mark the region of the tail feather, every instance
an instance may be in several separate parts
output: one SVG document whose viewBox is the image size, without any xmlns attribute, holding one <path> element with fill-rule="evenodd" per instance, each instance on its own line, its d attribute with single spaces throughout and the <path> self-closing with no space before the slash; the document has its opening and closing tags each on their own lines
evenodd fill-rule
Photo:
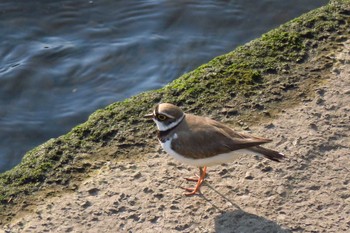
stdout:
<svg viewBox="0 0 350 233">
<path fill-rule="evenodd" d="M 269 159 L 274 161 L 279 162 L 285 158 L 285 155 L 277 151 L 270 149 L 265 148 L 260 146 L 255 146 L 257 147 L 250 148 L 248 149 L 254 152 L 262 155 Z"/>
</svg>

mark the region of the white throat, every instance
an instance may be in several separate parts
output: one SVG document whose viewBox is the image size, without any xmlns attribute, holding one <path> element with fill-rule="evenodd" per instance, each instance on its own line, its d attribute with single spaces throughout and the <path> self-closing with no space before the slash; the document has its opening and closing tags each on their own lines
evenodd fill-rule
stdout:
<svg viewBox="0 0 350 233">
<path fill-rule="evenodd" d="M 165 131 L 170 129 L 176 126 L 182 121 L 185 116 L 185 114 L 183 114 L 183 116 L 174 122 L 168 125 L 163 124 L 165 123 L 159 121 L 155 119 L 153 119 L 156 124 L 159 131 Z"/>
</svg>

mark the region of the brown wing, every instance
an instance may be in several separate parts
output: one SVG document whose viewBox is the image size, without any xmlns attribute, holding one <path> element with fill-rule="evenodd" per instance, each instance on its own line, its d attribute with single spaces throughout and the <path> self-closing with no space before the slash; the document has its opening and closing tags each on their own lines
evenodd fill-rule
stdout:
<svg viewBox="0 0 350 233">
<path fill-rule="evenodd" d="M 172 148 L 184 156 L 194 158 L 206 158 L 214 155 L 251 147 L 263 144 L 271 141 L 272 140 L 248 136 L 248 135 L 238 134 L 228 127 L 216 121 L 206 118 L 198 117 L 191 115 L 192 120 L 191 125 L 183 124 L 181 128 L 187 130 L 179 130 L 177 133 L 177 138 L 172 140 Z M 200 122 L 206 124 L 198 124 Z"/>
<path fill-rule="evenodd" d="M 211 123 L 211 125 L 223 131 L 227 134 L 232 138 L 250 139 L 250 140 L 254 139 L 264 141 L 265 143 L 269 142 L 273 142 L 272 141 L 271 139 L 261 138 L 263 137 L 258 137 L 241 133 L 236 132 L 227 126 L 219 122 L 212 120 L 209 119 Z"/>
</svg>

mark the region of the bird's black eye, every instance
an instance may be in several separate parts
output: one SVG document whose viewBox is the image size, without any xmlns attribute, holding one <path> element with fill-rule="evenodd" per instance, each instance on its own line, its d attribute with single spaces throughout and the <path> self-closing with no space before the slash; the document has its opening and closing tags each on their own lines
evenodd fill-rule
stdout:
<svg viewBox="0 0 350 233">
<path fill-rule="evenodd" d="M 167 119 L 167 116 L 160 114 L 158 116 L 157 114 L 157 118 L 159 121 L 163 121 Z"/>
</svg>

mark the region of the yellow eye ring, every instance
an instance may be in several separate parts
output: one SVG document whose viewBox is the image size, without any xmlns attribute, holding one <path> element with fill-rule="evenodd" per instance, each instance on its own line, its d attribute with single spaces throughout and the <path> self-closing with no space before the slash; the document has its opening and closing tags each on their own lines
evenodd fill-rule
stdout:
<svg viewBox="0 0 350 233">
<path fill-rule="evenodd" d="M 158 116 L 157 114 L 157 119 L 161 121 L 163 121 L 167 119 L 167 116 L 159 114 Z"/>
</svg>

